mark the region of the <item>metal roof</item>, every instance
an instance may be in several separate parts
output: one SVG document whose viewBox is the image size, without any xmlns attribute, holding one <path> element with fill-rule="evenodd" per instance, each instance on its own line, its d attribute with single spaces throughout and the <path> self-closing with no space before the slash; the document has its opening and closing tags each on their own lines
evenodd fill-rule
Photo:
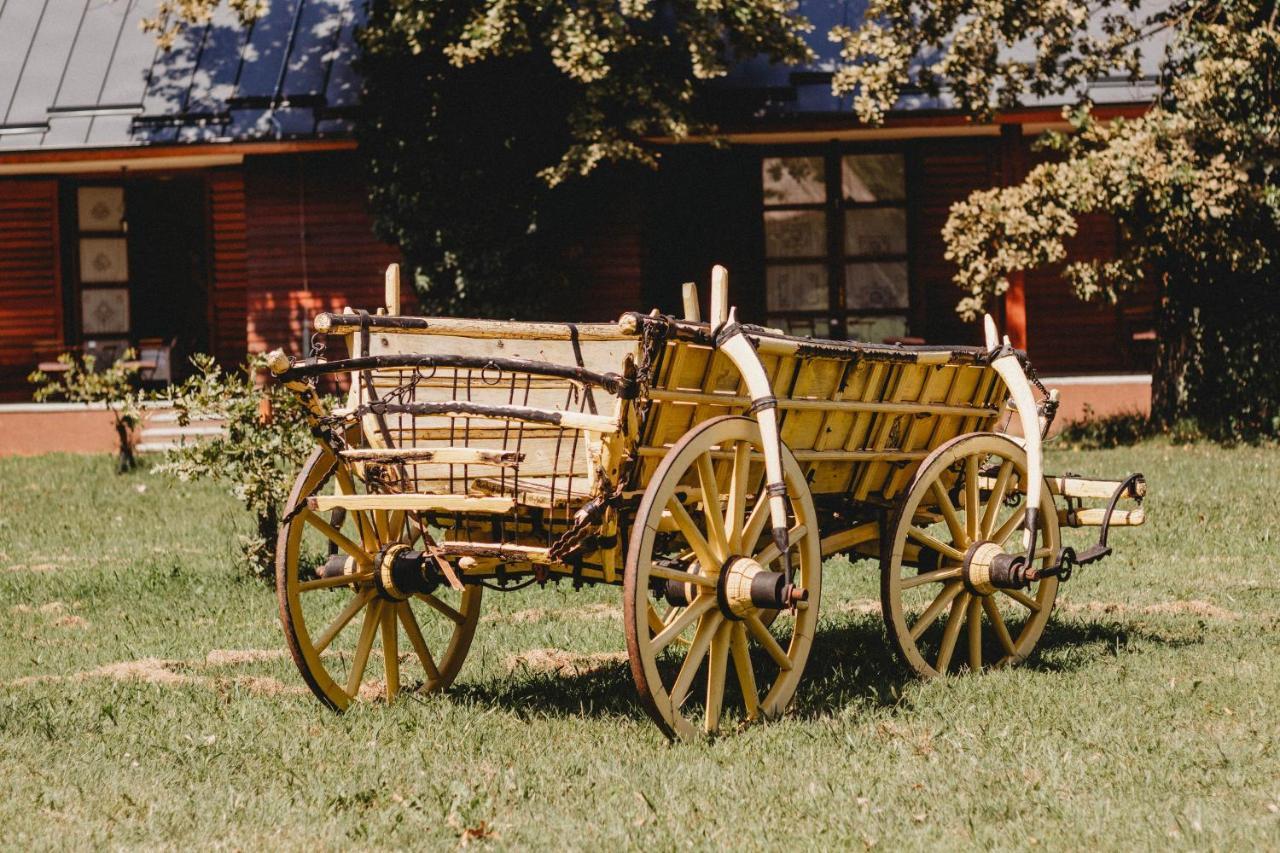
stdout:
<svg viewBox="0 0 1280 853">
<path fill-rule="evenodd" d="M 136 146 L 149 144 L 292 139 L 347 135 L 360 87 L 350 65 L 355 54 L 354 29 L 363 22 L 364 0 L 271 0 L 265 14 L 246 28 L 221 4 L 209 24 L 183 29 L 170 50 L 159 50 L 152 34 L 141 32 L 141 20 L 155 11 L 155 0 L 0 0 L 0 152 L 35 149 Z"/>
</svg>

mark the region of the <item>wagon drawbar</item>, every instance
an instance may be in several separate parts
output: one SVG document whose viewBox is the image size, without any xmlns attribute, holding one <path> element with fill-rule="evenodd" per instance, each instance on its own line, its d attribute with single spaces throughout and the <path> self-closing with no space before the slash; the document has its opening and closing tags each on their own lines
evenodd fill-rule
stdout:
<svg viewBox="0 0 1280 853">
<path fill-rule="evenodd" d="M 1050 617 L 1058 586 L 1074 568 L 1106 557 L 1110 528 L 1144 523 L 1142 475 L 1115 482 L 1043 474 L 1041 448 L 1057 399 L 1037 382 L 1024 355 L 999 338 L 987 317 L 985 347 L 896 346 L 799 338 L 739 322 L 728 304 L 726 271 L 713 269 L 710 321 L 699 318 L 696 295 L 687 285 L 684 318 L 629 312 L 615 324 L 525 323 L 400 316 L 398 270 L 391 267 L 385 308 L 317 315 L 316 346 L 306 360 L 271 354 L 271 372 L 304 400 L 317 445 L 289 496 L 278 547 L 277 586 L 286 641 L 304 679 L 321 701 L 338 711 L 361 699 L 392 698 L 402 689 L 443 690 L 457 676 L 477 627 L 483 591 L 512 591 L 552 579 L 621 586 L 628 658 L 641 701 L 664 733 L 675 738 L 717 732 L 726 716 L 745 722 L 781 715 L 800 684 L 822 605 L 822 561 L 835 553 L 878 562 L 887 637 L 905 663 L 922 676 L 1017 663 L 1032 654 Z M 1060 543 L 1061 527 L 1100 526 L 1100 543 L 1077 554 Z M 328 407 L 317 389 L 336 379 L 350 388 L 341 404 Z M 329 359 L 325 339 L 343 337 L 347 355 Z"/>
</svg>

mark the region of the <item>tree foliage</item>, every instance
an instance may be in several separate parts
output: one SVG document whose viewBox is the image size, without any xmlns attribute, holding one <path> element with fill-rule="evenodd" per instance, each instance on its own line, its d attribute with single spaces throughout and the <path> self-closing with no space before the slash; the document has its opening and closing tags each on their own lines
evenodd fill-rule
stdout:
<svg viewBox="0 0 1280 853">
<path fill-rule="evenodd" d="M 1280 33 L 1275 26 L 1275 5 L 1220 4 L 1203 18 L 1192 17 L 1178 35 L 1167 63 L 1163 96 L 1152 109 L 1138 119 L 1097 122 L 1087 107 L 1070 113 L 1074 132 L 1050 135 L 1046 143 L 1059 157 L 1032 170 L 1020 185 L 979 192 L 954 208 L 944 231 L 949 256 L 958 263 L 957 282 L 970 293 L 959 305 L 965 315 L 976 314 L 1007 287 L 1010 273 L 1066 259 L 1065 240 L 1076 233 L 1079 216 L 1102 211 L 1115 219 L 1122 236 L 1115 259 L 1075 259 L 1063 271 L 1082 298 L 1116 301 L 1152 275 L 1159 281 L 1161 310 L 1154 410 L 1158 422 L 1194 419 L 1220 435 L 1239 436 L 1280 433 L 1280 268 Z"/>
<path fill-rule="evenodd" d="M 381 235 L 397 242 L 417 271 L 419 288 L 429 310 L 499 316 L 538 316 L 557 309 L 555 294 L 568 292 L 571 273 L 561 252 L 599 211 L 590 182 L 582 180 L 603 164 L 656 166 L 658 156 L 648 136 L 679 138 L 707 128 L 702 84 L 724 74 L 735 58 L 762 55 L 778 61 L 799 61 L 809 54 L 792 0 L 754 0 L 726 5 L 705 0 L 560 2 L 540 0 L 468 0 L 450 3 L 391 0 L 372 5 L 369 23 L 361 36 L 365 110 L 359 136 L 371 178 L 371 201 Z"/>
</svg>

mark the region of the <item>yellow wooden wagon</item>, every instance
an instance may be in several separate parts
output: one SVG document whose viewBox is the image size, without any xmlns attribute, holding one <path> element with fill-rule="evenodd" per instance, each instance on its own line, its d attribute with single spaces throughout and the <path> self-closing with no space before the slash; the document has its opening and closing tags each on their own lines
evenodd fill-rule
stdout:
<svg viewBox="0 0 1280 853">
<path fill-rule="evenodd" d="M 663 731 L 674 738 L 716 731 L 727 714 L 744 721 L 781 714 L 797 690 L 818 622 L 823 558 L 840 553 L 879 560 L 883 613 L 891 644 L 921 676 L 1020 662 L 1031 654 L 1046 627 L 1060 580 L 1074 566 L 1106 556 L 1106 526 L 1143 523 L 1143 509 L 1116 510 L 1121 499 L 1140 502 L 1146 488 L 1139 475 L 1119 482 L 1043 476 L 1040 443 L 1057 401 L 1045 391 L 1038 400 L 1024 357 L 998 338 L 988 317 L 986 347 L 913 347 L 812 340 L 740 323 L 727 307 L 726 273 L 713 271 L 711 322 L 699 320 L 696 294 L 686 293 L 685 318 L 627 313 L 616 324 L 520 323 L 400 316 L 396 270 L 389 270 L 387 308 L 317 316 L 316 333 L 346 338 L 347 358 L 271 356 L 272 372 L 305 400 L 318 444 L 292 489 L 278 548 L 278 597 L 287 643 L 306 682 L 326 705 L 344 710 L 352 701 L 446 688 L 458 674 L 476 629 L 483 590 L 513 590 L 550 579 L 621 586 L 629 664 L 643 704 Z M 1103 525 L 1100 544 L 1077 556 L 1059 543 L 1060 526 Z M 345 404 L 330 411 L 316 392 L 317 379 L 334 373 L 351 377 Z M 1082 499 L 1110 499 L 1106 508 L 1083 509 Z M 1019 436 L 998 431 L 1011 421 Z"/>
</svg>

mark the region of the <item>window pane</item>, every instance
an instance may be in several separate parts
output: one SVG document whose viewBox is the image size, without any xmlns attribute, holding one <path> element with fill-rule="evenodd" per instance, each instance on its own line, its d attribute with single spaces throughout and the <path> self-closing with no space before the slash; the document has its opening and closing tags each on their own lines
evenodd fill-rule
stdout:
<svg viewBox="0 0 1280 853">
<path fill-rule="evenodd" d="M 766 253 L 768 258 L 821 256 L 826 254 L 826 235 L 825 212 L 802 210 L 798 211 L 769 211 L 764 214 Z"/>
<path fill-rule="evenodd" d="M 904 158 L 898 154 L 865 154 L 861 155 L 847 155 L 842 158 L 842 182 L 844 199 L 857 202 L 867 202 L 905 200 Z"/>
<path fill-rule="evenodd" d="M 765 204 L 823 203 L 826 199 L 824 164 L 821 157 L 802 157 L 798 158 L 765 158 L 762 165 L 763 179 L 763 199 Z"/>
<path fill-rule="evenodd" d="M 905 337 L 907 333 L 907 322 L 905 316 L 879 316 L 875 317 L 849 317 L 847 321 L 847 336 L 851 340 L 873 343 L 882 343 L 891 338 Z"/>
<path fill-rule="evenodd" d="M 768 327 L 778 329 L 789 335 L 808 337 L 829 337 L 829 322 L 823 317 L 770 316 L 766 319 Z"/>
<path fill-rule="evenodd" d="M 883 262 L 879 263 L 851 263 L 846 265 L 846 307 L 855 310 L 905 309 L 908 305 L 908 285 L 907 266 L 905 262 Z"/>
<path fill-rule="evenodd" d="M 126 238 L 83 238 L 79 240 L 80 260 L 80 281 L 88 283 L 117 282 L 127 282 L 129 278 Z"/>
<path fill-rule="evenodd" d="M 852 256 L 906 254 L 906 214 L 903 208 L 869 208 L 845 210 L 845 253 Z"/>
<path fill-rule="evenodd" d="M 828 276 L 826 266 L 814 264 L 810 265 L 771 265 L 766 268 L 766 287 L 767 311 L 827 311 L 829 304 Z"/>
</svg>

